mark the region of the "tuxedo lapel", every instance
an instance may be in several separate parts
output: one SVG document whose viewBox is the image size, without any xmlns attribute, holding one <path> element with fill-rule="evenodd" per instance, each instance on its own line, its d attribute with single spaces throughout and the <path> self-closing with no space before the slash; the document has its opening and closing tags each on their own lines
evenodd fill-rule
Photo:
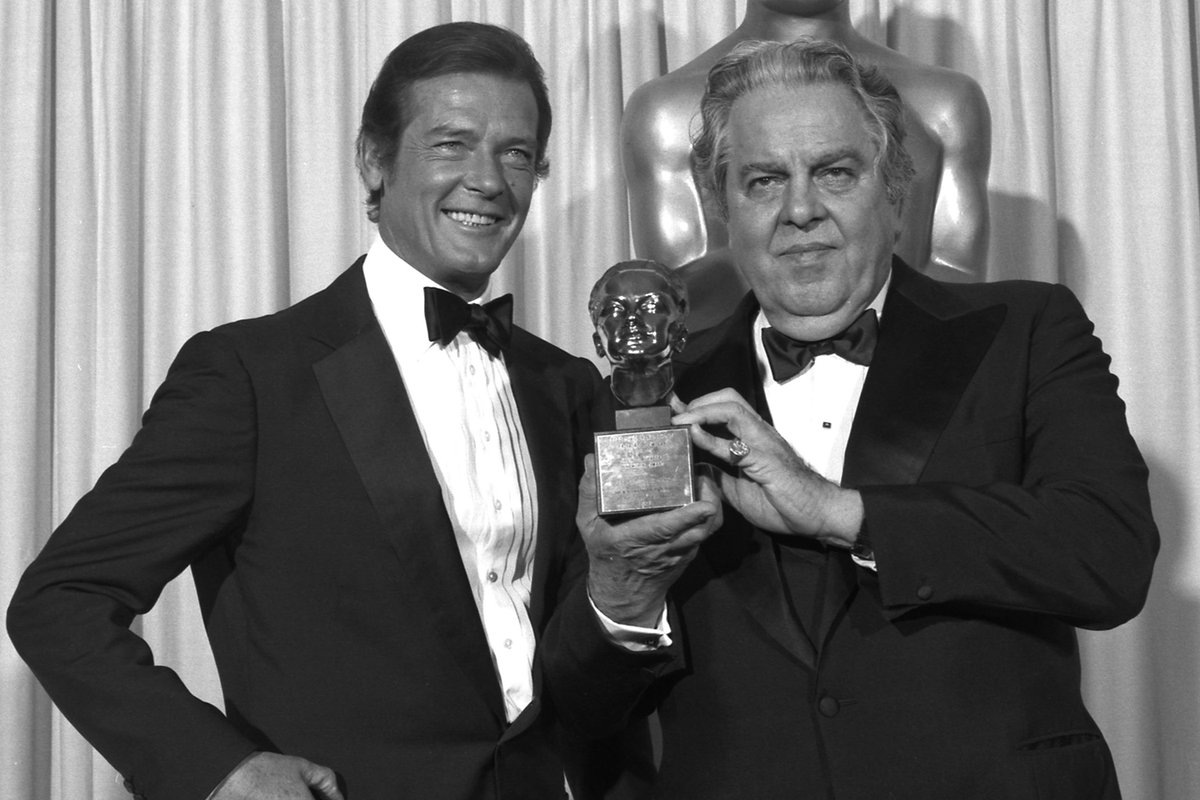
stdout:
<svg viewBox="0 0 1200 800">
<path fill-rule="evenodd" d="M 935 444 L 1005 317 L 1003 306 L 972 309 L 939 284 L 912 271 L 897 259 L 894 263 L 892 285 L 884 307 L 878 344 L 859 402 L 846 453 L 842 484 L 849 487 L 917 482 Z M 749 527 L 738 529 L 728 526 L 701 547 L 713 569 L 772 638 L 805 664 L 814 664 L 813 643 L 822 643 L 838 620 L 857 587 L 857 567 L 841 553 L 828 555 L 821 620 L 810 641 L 788 610 L 774 554 L 765 536 Z M 697 337 L 696 349 L 680 360 L 682 375 L 676 390 L 685 401 L 726 386 L 734 387 L 768 418 L 750 336 L 757 305 L 748 298 L 727 322 Z"/>
<path fill-rule="evenodd" d="M 1003 306 L 969 309 L 937 282 L 914 272 L 898 260 L 894 262 L 892 285 L 885 302 L 877 346 L 857 408 L 845 456 L 842 484 L 848 487 L 917 483 L 935 444 L 993 340 L 1006 314 Z M 821 625 L 816 640 L 823 642 L 844 611 L 857 588 L 858 568 L 847 558 L 830 559 Z"/>
<path fill-rule="evenodd" d="M 707 393 L 728 387 L 734 388 L 753 405 L 763 410 L 761 382 L 755 365 L 755 352 L 750 339 L 751 325 L 759 307 L 751 294 L 746 296 L 732 316 L 722 323 L 695 336 L 675 358 L 678 377 L 675 386 L 675 393 L 686 402 Z"/>
<path fill-rule="evenodd" d="M 485 636 L 462 564 L 442 494 L 396 364 L 380 327 L 371 312 L 361 269 L 357 270 L 326 316 L 330 323 L 314 334 L 335 349 L 313 365 L 314 372 L 332 417 L 379 518 L 381 528 L 395 550 L 401 570 L 427 601 L 426 612 L 434 617 L 447 647 L 454 653 L 467 679 L 484 697 L 492 711 L 503 721 L 503 707 Z M 347 327 L 347 320 L 355 320 L 358 324 Z"/>
<path fill-rule="evenodd" d="M 1001 305 L 972 310 L 964 306 L 942 286 L 896 262 L 892 287 L 884 307 L 877 349 L 862 392 L 848 443 L 842 483 L 851 486 L 916 483 L 936 442 L 1004 320 L 1005 310 Z"/>
<path fill-rule="evenodd" d="M 812 643 L 790 609 L 781 581 L 778 564 L 769 538 L 738 517 L 735 521 L 727 517 L 725 526 L 701 546 L 701 554 L 714 574 L 738 599 L 753 620 L 781 647 L 799 662 L 811 668 L 815 667 L 815 651 Z M 750 335 L 751 325 L 759 306 L 748 296 L 729 319 L 699 336 L 678 358 L 680 376 L 676 386 L 676 393 L 686 402 L 704 394 L 728 387 L 735 389 L 769 419 Z"/>
</svg>

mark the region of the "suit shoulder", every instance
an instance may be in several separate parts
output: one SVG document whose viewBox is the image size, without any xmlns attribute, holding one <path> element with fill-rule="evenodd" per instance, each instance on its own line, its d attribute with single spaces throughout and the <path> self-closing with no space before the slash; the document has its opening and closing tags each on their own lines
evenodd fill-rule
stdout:
<svg viewBox="0 0 1200 800">
<path fill-rule="evenodd" d="M 570 374 L 591 379 L 592 374 L 598 374 L 598 370 L 588 359 L 572 354 L 518 326 L 514 326 L 512 344 L 513 348 L 520 351 L 529 358 Z"/>
<path fill-rule="evenodd" d="M 985 306 L 1000 303 L 1028 303 L 1037 304 L 1044 303 L 1052 294 L 1063 293 L 1073 296 L 1070 289 L 1060 284 L 1034 280 L 1018 279 L 990 282 L 972 282 L 962 283 L 937 280 L 917 273 L 917 281 L 926 281 L 936 286 L 938 291 L 974 307 Z"/>
<path fill-rule="evenodd" d="M 283 339 L 312 335 L 337 337 L 340 330 L 346 337 L 361 328 L 363 324 L 374 319 L 361 270 L 362 258 L 343 272 L 328 286 L 280 310 L 260 316 L 232 321 L 213 328 L 209 333 L 252 349 L 262 347 L 273 348 Z"/>
<path fill-rule="evenodd" d="M 723 319 L 710 326 L 690 332 L 685 347 L 679 352 L 679 363 L 689 364 L 704 360 L 710 356 L 715 349 L 729 342 L 747 338 L 750 327 L 760 307 L 752 293 L 747 293 L 738 303 L 734 310 Z"/>
<path fill-rule="evenodd" d="M 702 329 L 690 335 L 687 343 L 680 353 L 679 359 L 685 363 L 692 361 L 700 353 L 706 354 L 729 336 L 729 330 L 725 324 L 719 324 L 715 326 Z"/>
<path fill-rule="evenodd" d="M 939 281 L 940 285 L 953 292 L 959 292 L 965 297 L 976 296 L 1028 296 L 1042 293 L 1054 285 L 1048 282 L 1024 279 L 1009 279 L 1009 280 L 986 282 L 966 282 L 962 283 Z"/>
<path fill-rule="evenodd" d="M 993 282 L 960 283 L 937 280 L 915 271 L 898 261 L 893 273 L 893 291 L 938 317 L 946 318 L 1002 305 L 1010 322 L 1020 319 L 1035 320 L 1047 312 L 1051 315 L 1086 316 L 1079 301 L 1070 289 L 1060 284 L 1031 280 L 1009 280 Z"/>
<path fill-rule="evenodd" d="M 997 306 L 1004 307 L 1007 324 L 1029 329 L 1070 321 L 1091 330 L 1092 322 L 1084 307 L 1071 289 L 1061 284 L 1029 280 L 1010 280 L 992 283 L 964 284 L 946 284 L 962 310 L 977 311 Z"/>
<path fill-rule="evenodd" d="M 950 284 L 965 288 L 964 296 L 978 298 L 980 303 L 1001 302 L 1039 306 L 1051 301 L 1068 298 L 1075 299 L 1073 291 L 1065 285 L 1035 280 L 1006 280 L 990 283 L 962 284 Z"/>
</svg>

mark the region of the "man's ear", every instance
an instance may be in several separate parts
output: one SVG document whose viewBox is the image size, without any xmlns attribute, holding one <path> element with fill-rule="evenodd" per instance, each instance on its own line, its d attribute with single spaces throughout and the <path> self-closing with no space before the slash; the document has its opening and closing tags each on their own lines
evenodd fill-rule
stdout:
<svg viewBox="0 0 1200 800">
<path fill-rule="evenodd" d="M 359 149 L 356 160 L 362 181 L 369 191 L 382 189 L 389 172 L 379 161 L 376 148 L 370 142 L 363 142 Z"/>
</svg>

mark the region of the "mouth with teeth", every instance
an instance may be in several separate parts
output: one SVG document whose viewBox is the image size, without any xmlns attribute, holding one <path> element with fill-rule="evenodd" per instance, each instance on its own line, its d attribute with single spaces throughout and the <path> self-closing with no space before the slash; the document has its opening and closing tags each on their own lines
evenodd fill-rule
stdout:
<svg viewBox="0 0 1200 800">
<path fill-rule="evenodd" d="M 442 212 L 452 220 L 462 225 L 472 228 L 486 228 L 499 222 L 500 218 L 492 215 L 481 214 L 452 210 Z"/>
</svg>

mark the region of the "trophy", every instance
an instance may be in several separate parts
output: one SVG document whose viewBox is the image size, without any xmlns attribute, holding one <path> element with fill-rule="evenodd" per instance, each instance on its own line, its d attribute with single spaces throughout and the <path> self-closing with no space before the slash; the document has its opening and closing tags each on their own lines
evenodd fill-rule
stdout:
<svg viewBox="0 0 1200 800">
<path fill-rule="evenodd" d="M 682 349 L 686 341 L 687 290 L 681 279 L 656 261 L 643 260 L 618 263 L 608 269 L 594 285 L 589 300 L 589 313 L 595 330 L 593 338 L 598 353 L 611 364 L 611 389 L 618 402 L 615 431 L 595 433 L 595 445 L 598 511 L 601 516 L 644 513 L 683 506 L 694 500 L 692 447 L 687 426 L 671 425 L 672 411 L 665 401 L 673 386 L 672 353 Z"/>
</svg>

